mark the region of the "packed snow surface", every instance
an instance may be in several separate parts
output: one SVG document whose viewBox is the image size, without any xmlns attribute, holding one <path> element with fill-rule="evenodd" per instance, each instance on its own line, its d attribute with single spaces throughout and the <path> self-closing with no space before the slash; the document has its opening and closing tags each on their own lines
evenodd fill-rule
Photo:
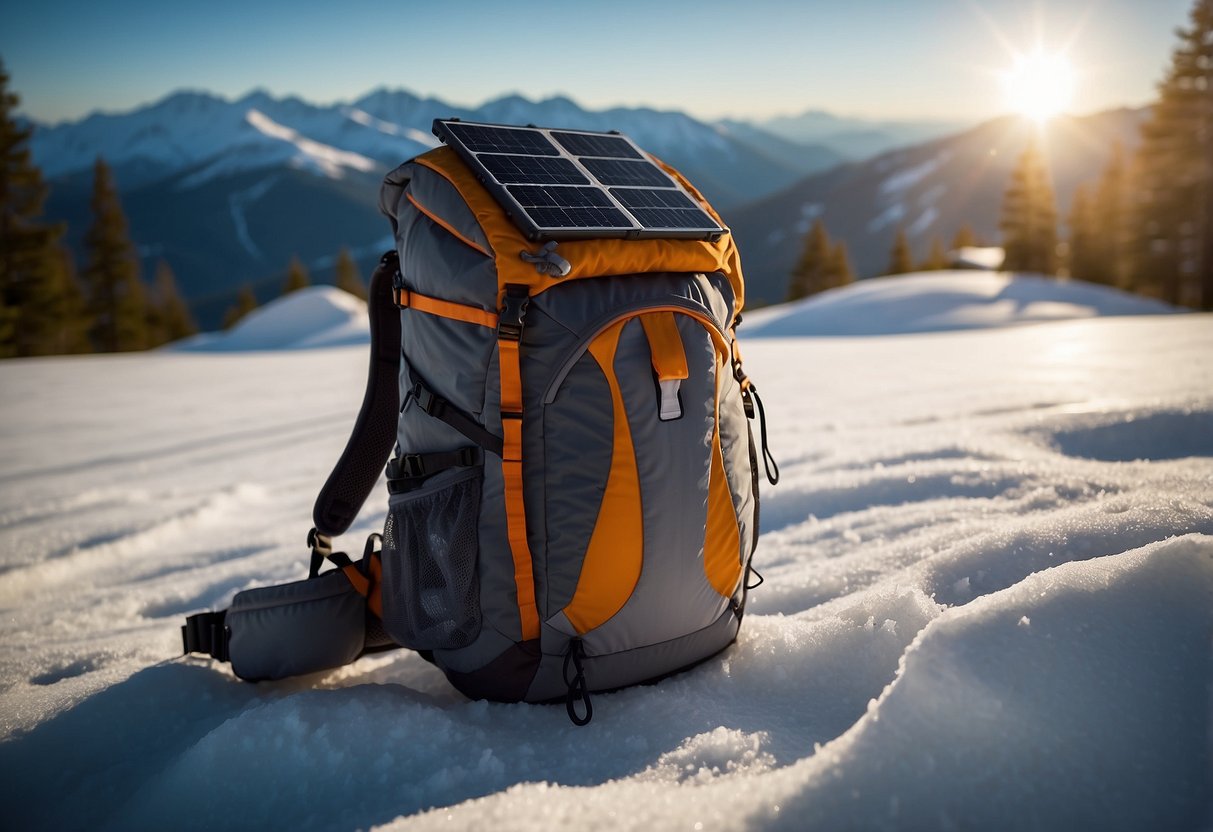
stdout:
<svg viewBox="0 0 1213 832">
<path fill-rule="evenodd" d="M 202 334 L 171 345 L 169 349 L 188 351 L 246 351 L 327 347 L 339 345 L 369 343 L 369 327 L 365 302 L 342 290 L 329 286 L 312 286 L 290 293 L 252 311 L 229 331 Z"/>
<path fill-rule="evenodd" d="M 183 615 L 226 605 L 237 590 L 303 576 L 312 498 L 344 445 L 362 394 L 366 347 L 266 351 L 300 341 L 269 309 L 243 326 L 250 352 L 228 350 L 3 362 L 0 369 L 0 776 L 7 829 L 907 829 L 1206 829 L 1213 816 L 1213 317 L 1197 315 L 1107 316 L 1015 327 L 874 337 L 749 339 L 746 367 L 761 389 L 783 480 L 763 490 L 763 535 L 754 559 L 766 582 L 752 593 L 738 643 L 696 669 L 653 685 L 595 696 L 594 722 L 576 729 L 560 707 L 468 702 L 420 657 L 402 650 L 366 658 L 341 670 L 278 683 L 243 684 L 210 660 L 177 658 Z M 834 295 L 835 318 L 861 330 L 882 286 L 914 321 L 957 314 L 922 282 L 899 279 L 862 285 Z M 380 525 L 387 498 L 381 488 L 341 544 L 353 551 Z M 773 322 L 804 323 L 808 305 L 768 312 Z M 327 294 L 314 289 L 287 300 L 301 306 Z"/>
</svg>

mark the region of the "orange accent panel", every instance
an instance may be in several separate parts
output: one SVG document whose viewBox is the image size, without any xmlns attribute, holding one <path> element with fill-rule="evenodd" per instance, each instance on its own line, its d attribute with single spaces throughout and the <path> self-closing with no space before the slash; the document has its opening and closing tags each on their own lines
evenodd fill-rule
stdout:
<svg viewBox="0 0 1213 832">
<path fill-rule="evenodd" d="M 707 524 L 704 551 L 704 569 L 709 582 L 718 594 L 729 599 L 736 590 L 741 576 L 741 553 L 740 534 L 731 492 L 725 476 L 719 426 L 719 401 L 720 379 L 727 365 L 717 361 L 717 386 L 715 410 L 715 424 L 712 442 L 708 502 Z"/>
<path fill-rule="evenodd" d="M 522 388 L 521 383 L 519 345 L 517 341 L 498 339 L 499 355 L 503 444 L 502 465 L 504 497 L 507 525 L 507 533 L 515 570 L 515 582 L 522 640 L 538 639 L 540 630 L 534 587 L 533 561 L 528 542 L 523 491 L 522 458 Z"/>
<path fill-rule="evenodd" d="M 640 319 L 648 340 L 652 357 L 652 363 L 660 381 L 688 379 L 689 373 L 684 348 L 673 313 L 668 311 L 640 315 Z"/>
<path fill-rule="evenodd" d="M 590 343 L 588 349 L 600 366 L 609 385 L 613 407 L 614 438 L 611 465 L 595 528 L 585 555 L 577 588 L 564 613 L 579 633 L 586 633 L 608 620 L 623 607 L 634 590 L 640 576 L 643 562 L 643 519 L 635 454 L 621 392 L 613 368 L 618 341 L 625 321 L 618 321 Z"/>
<path fill-rule="evenodd" d="M 657 272 L 723 272 L 732 284 L 737 300 L 735 312 L 742 308 L 744 297 L 744 284 L 739 256 L 731 234 L 726 232 L 717 242 L 655 239 L 634 240 L 604 239 L 562 241 L 557 251 L 572 265 L 572 271 L 564 277 L 541 274 L 518 256 L 521 251 L 534 252 L 538 246 L 525 238 L 500 206 L 451 148 L 443 146 L 418 157 L 414 161 L 448 180 L 468 204 L 490 244 L 495 256 L 500 288 L 509 283 L 527 285 L 532 296 L 567 280 L 586 277 Z M 719 217 L 693 187 L 675 171 L 654 158 L 654 162 L 677 179 L 711 216 L 720 221 Z"/>
<path fill-rule="evenodd" d="M 408 200 L 416 208 L 427 217 L 462 242 L 485 256 L 493 256 L 480 245 L 459 232 L 450 224 L 420 204 L 410 193 L 406 195 Z"/>
<path fill-rule="evenodd" d="M 490 328 L 496 328 L 498 324 L 498 317 L 495 313 L 471 306 L 443 300 L 403 289 L 399 289 L 394 291 L 396 304 L 402 308 L 408 308 L 450 319 L 471 323 Z"/>
<path fill-rule="evenodd" d="M 368 595 L 370 588 L 370 582 L 367 577 L 360 572 L 357 566 L 353 564 L 350 564 L 341 568 L 343 572 L 355 590 L 364 597 Z"/>
</svg>

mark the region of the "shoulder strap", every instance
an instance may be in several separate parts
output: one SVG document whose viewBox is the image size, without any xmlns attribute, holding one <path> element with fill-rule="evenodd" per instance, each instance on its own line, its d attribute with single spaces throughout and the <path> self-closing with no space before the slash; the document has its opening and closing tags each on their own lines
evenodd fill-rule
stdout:
<svg viewBox="0 0 1213 832">
<path fill-rule="evenodd" d="M 382 256 L 372 276 L 368 296 L 371 344 L 371 355 L 366 389 L 360 411 L 345 449 L 317 498 L 313 512 L 315 530 L 312 536 L 334 537 L 345 532 L 354 520 L 382 473 L 395 443 L 399 405 L 399 372 L 401 329 L 399 310 L 393 299 L 393 283 L 398 270 L 398 255 L 394 249 Z"/>
</svg>

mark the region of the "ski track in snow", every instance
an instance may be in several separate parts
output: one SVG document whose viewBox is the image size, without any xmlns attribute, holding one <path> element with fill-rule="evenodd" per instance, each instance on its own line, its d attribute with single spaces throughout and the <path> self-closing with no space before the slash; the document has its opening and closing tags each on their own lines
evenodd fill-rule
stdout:
<svg viewBox="0 0 1213 832">
<path fill-rule="evenodd" d="M 559 707 L 466 702 L 419 656 L 399 650 L 307 678 L 249 686 L 204 659 L 176 659 L 182 615 L 227 604 L 237 590 L 305 575 L 311 500 L 343 446 L 362 395 L 365 347 L 214 355 L 181 353 L 0 363 L 0 542 L 0 762 L 13 828 L 83 829 L 350 828 L 643 829 L 1199 828 L 1210 819 L 1213 732 L 1213 318 L 1193 315 L 1060 322 L 1010 329 L 861 338 L 754 339 L 744 343 L 748 371 L 761 388 L 783 480 L 763 490 L 761 541 L 754 560 L 766 583 L 752 593 L 738 644 L 692 671 L 650 686 L 595 696 L 594 723 L 575 729 Z M 352 552 L 380 524 L 387 497 L 380 487 L 343 542 Z"/>
</svg>

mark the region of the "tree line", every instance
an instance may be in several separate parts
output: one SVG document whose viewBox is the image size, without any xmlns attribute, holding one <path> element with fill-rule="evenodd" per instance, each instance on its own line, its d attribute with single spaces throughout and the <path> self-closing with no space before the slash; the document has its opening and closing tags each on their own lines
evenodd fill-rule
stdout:
<svg viewBox="0 0 1213 832">
<path fill-rule="evenodd" d="M 194 334 L 199 330 L 168 263 L 159 259 L 150 287 L 141 279 L 140 258 L 132 240 L 112 171 L 101 157 L 95 161 L 90 205 L 91 219 L 83 240 L 83 268 L 78 271 L 75 257 L 63 241 L 66 225 L 50 223 L 43 218 L 43 206 L 50 191 L 28 149 L 33 127 L 19 125 L 14 114 L 20 98 L 8 88 L 9 77 L 0 61 L 0 357 L 132 351 L 153 348 Z M 366 300 L 366 285 L 351 254 L 343 248 L 336 259 L 336 286 Z M 224 317 L 224 327 L 231 327 L 259 305 L 251 284 L 243 285 Z M 289 263 L 282 294 L 310 285 L 310 275 L 297 256 Z"/>
<path fill-rule="evenodd" d="M 1061 246 L 1056 205 L 1046 155 L 1038 142 L 1029 143 L 1011 172 L 1001 206 L 1000 230 L 1004 252 L 1003 271 L 1060 275 L 1107 285 L 1191 308 L 1213 310 L 1213 0 L 1195 0 L 1188 26 L 1177 31 L 1178 41 L 1149 117 L 1142 127 L 1139 146 L 1132 156 L 1117 144 L 1097 180 L 1077 187 L 1067 217 L 1067 237 Z M 829 263 L 838 256 L 827 249 L 828 233 L 819 218 L 806 236 L 802 255 L 790 276 L 788 298 L 793 299 L 844 284 L 854 279 Z M 938 268 L 947 258 L 937 237 L 925 262 L 914 265 L 904 230 L 897 231 L 885 275 Z M 977 243 L 971 231 L 962 228 L 953 242 L 953 250 Z"/>
</svg>

